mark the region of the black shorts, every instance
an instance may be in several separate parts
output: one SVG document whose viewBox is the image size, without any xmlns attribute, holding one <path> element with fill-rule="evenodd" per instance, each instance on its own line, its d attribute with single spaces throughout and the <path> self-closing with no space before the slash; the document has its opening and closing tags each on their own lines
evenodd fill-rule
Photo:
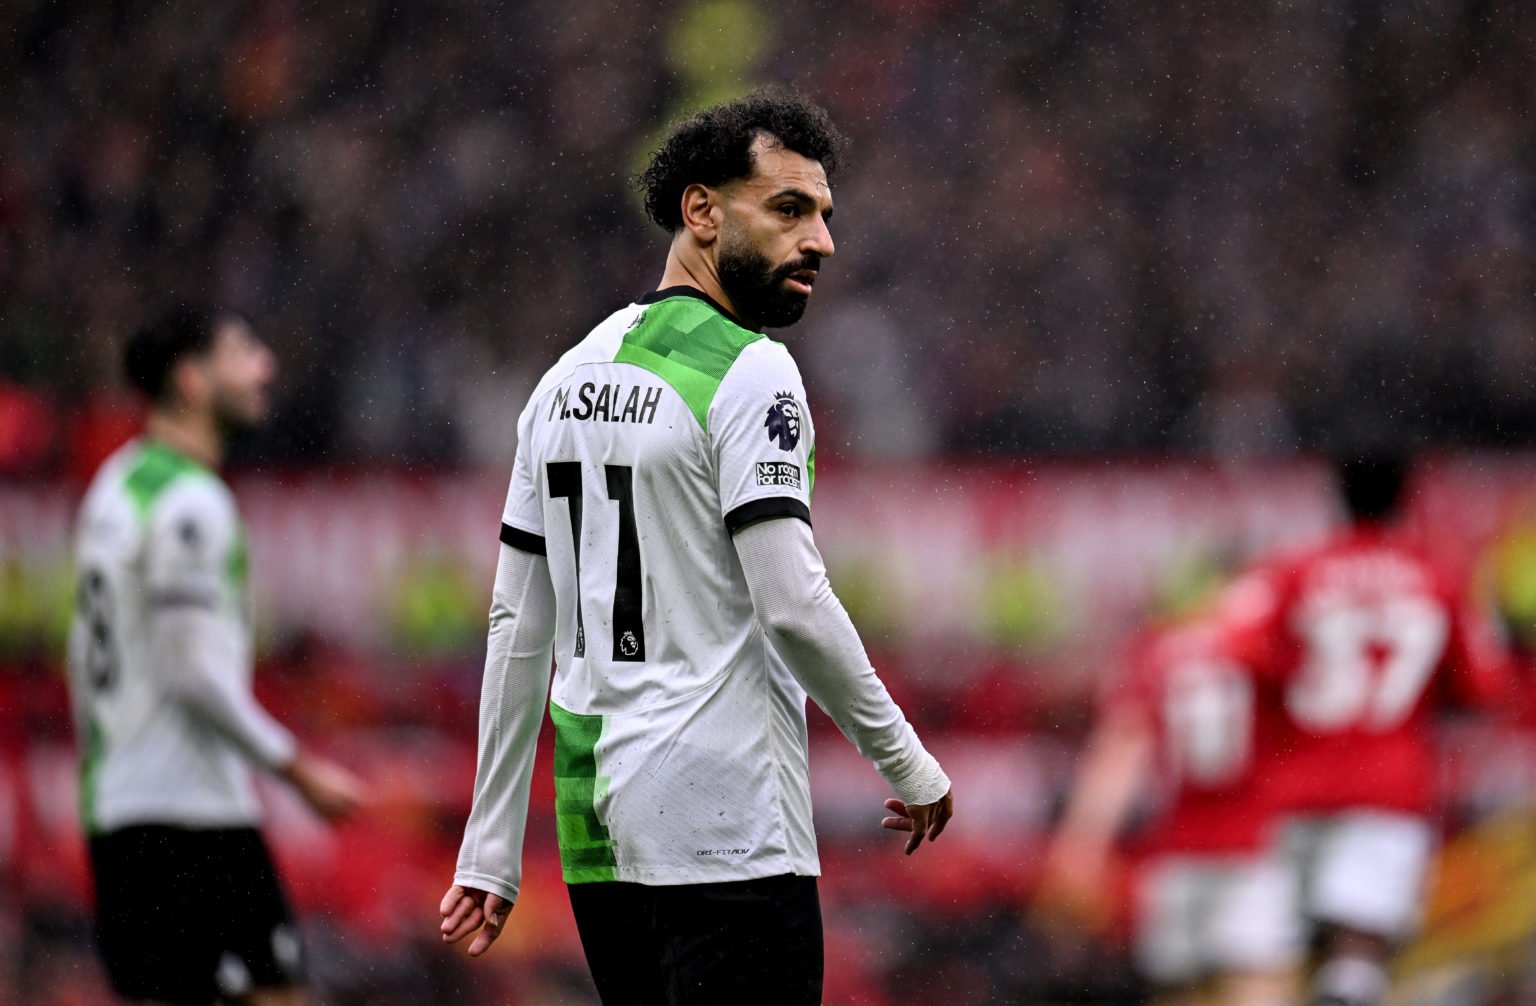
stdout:
<svg viewBox="0 0 1536 1006">
<path fill-rule="evenodd" d="M 820 1006 L 823 980 L 823 932 L 815 877 L 785 875 L 746 881 L 669 886 L 614 882 L 569 885 L 570 899 L 587 959 L 602 1002 L 608 1006 L 749 1006 L 760 1003 L 775 1006 Z"/>
<path fill-rule="evenodd" d="M 98 943 L 113 987 L 123 997 L 204 1006 L 220 997 L 236 997 L 254 988 L 271 988 L 295 984 L 301 976 L 302 952 L 296 928 L 265 843 L 255 828 L 193 829 L 152 825 L 128 827 L 90 838 L 90 855 L 96 890 Z"/>
</svg>

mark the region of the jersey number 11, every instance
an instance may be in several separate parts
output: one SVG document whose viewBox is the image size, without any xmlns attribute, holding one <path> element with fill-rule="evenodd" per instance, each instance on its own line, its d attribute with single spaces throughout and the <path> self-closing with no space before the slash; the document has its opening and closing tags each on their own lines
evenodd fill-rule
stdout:
<svg viewBox="0 0 1536 1006">
<path fill-rule="evenodd" d="M 618 465 L 604 465 L 608 499 L 617 502 L 619 523 L 614 595 L 612 605 L 612 660 L 622 662 L 643 662 L 645 658 L 645 641 L 642 615 L 643 573 L 633 505 L 633 467 Z M 574 656 L 584 658 L 586 651 L 585 627 L 581 609 L 581 551 L 583 508 L 583 473 L 579 462 L 549 462 L 546 466 L 547 487 L 551 499 L 564 498 L 567 503 L 576 555 L 576 623 Z"/>
</svg>

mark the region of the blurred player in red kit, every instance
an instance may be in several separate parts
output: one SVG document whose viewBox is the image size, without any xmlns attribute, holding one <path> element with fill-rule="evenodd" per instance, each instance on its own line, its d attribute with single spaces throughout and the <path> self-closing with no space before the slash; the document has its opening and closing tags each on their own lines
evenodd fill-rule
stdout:
<svg viewBox="0 0 1536 1006">
<path fill-rule="evenodd" d="M 1220 608 L 1151 629 L 1132 644 L 1119 679 L 1107 693 L 1047 859 L 1046 896 L 1090 907 L 1109 893 L 1113 842 L 1142 794 L 1160 788 L 1166 800 L 1136 844 L 1135 955 L 1139 971 L 1161 990 L 1157 1001 L 1167 1005 L 1218 1002 L 1226 1006 L 1284 1006 L 1292 1002 L 1301 941 L 1296 919 L 1293 874 L 1274 852 L 1272 821 L 1256 779 L 1255 755 L 1273 750 L 1273 744 L 1257 736 L 1253 682 L 1245 667 L 1234 662 Z"/>
<path fill-rule="evenodd" d="M 1490 619 L 1456 578 L 1437 568 L 1393 527 L 1408 470 L 1405 460 L 1390 456 L 1362 456 L 1339 461 L 1337 475 L 1351 522 L 1332 538 L 1310 549 L 1264 563 L 1238 583 L 1228 606 L 1235 615 L 1234 654 L 1254 672 L 1259 718 L 1274 717 L 1279 743 L 1261 778 L 1268 802 L 1285 818 L 1284 849 L 1298 871 L 1304 919 L 1315 926 L 1319 955 L 1309 992 L 1311 1006 L 1375 1006 L 1385 1000 L 1389 984 L 1386 968 L 1394 949 L 1415 928 L 1436 833 L 1438 763 L 1432 735 L 1436 714 L 1449 707 L 1490 707 L 1510 692 L 1508 661 Z"/>
</svg>

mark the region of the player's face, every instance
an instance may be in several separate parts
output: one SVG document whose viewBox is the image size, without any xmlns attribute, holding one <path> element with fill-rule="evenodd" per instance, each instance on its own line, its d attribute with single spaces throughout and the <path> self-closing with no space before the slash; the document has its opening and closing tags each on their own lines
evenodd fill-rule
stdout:
<svg viewBox="0 0 1536 1006">
<path fill-rule="evenodd" d="M 256 335 L 248 323 L 236 317 L 227 317 L 218 321 L 213 343 L 206 362 L 213 411 L 220 424 L 230 428 L 246 428 L 259 423 L 268 412 L 268 388 L 277 371 L 275 358 L 270 350 Z"/>
<path fill-rule="evenodd" d="M 827 225 L 834 210 L 825 171 L 819 162 L 787 150 L 761 135 L 753 144 L 755 168 L 751 177 L 728 184 L 718 261 L 719 281 L 743 320 L 752 326 L 781 327 L 797 322 L 806 308 L 822 259 L 833 256 L 835 248 Z"/>
</svg>

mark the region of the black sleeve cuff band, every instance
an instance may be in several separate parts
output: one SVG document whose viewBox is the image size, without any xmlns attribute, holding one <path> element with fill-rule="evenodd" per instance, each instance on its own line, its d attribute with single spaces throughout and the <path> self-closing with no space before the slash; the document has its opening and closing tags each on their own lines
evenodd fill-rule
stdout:
<svg viewBox="0 0 1536 1006">
<path fill-rule="evenodd" d="M 500 541 L 504 544 L 528 553 L 543 556 L 547 555 L 546 543 L 545 538 L 513 527 L 503 522 L 500 533 Z"/>
<path fill-rule="evenodd" d="M 750 501 L 736 508 L 725 515 L 725 523 L 730 534 L 734 535 L 744 527 L 762 520 L 783 517 L 791 517 L 804 521 L 807 525 L 811 524 L 810 512 L 807 506 L 800 500 L 788 497 L 772 497 Z"/>
</svg>

